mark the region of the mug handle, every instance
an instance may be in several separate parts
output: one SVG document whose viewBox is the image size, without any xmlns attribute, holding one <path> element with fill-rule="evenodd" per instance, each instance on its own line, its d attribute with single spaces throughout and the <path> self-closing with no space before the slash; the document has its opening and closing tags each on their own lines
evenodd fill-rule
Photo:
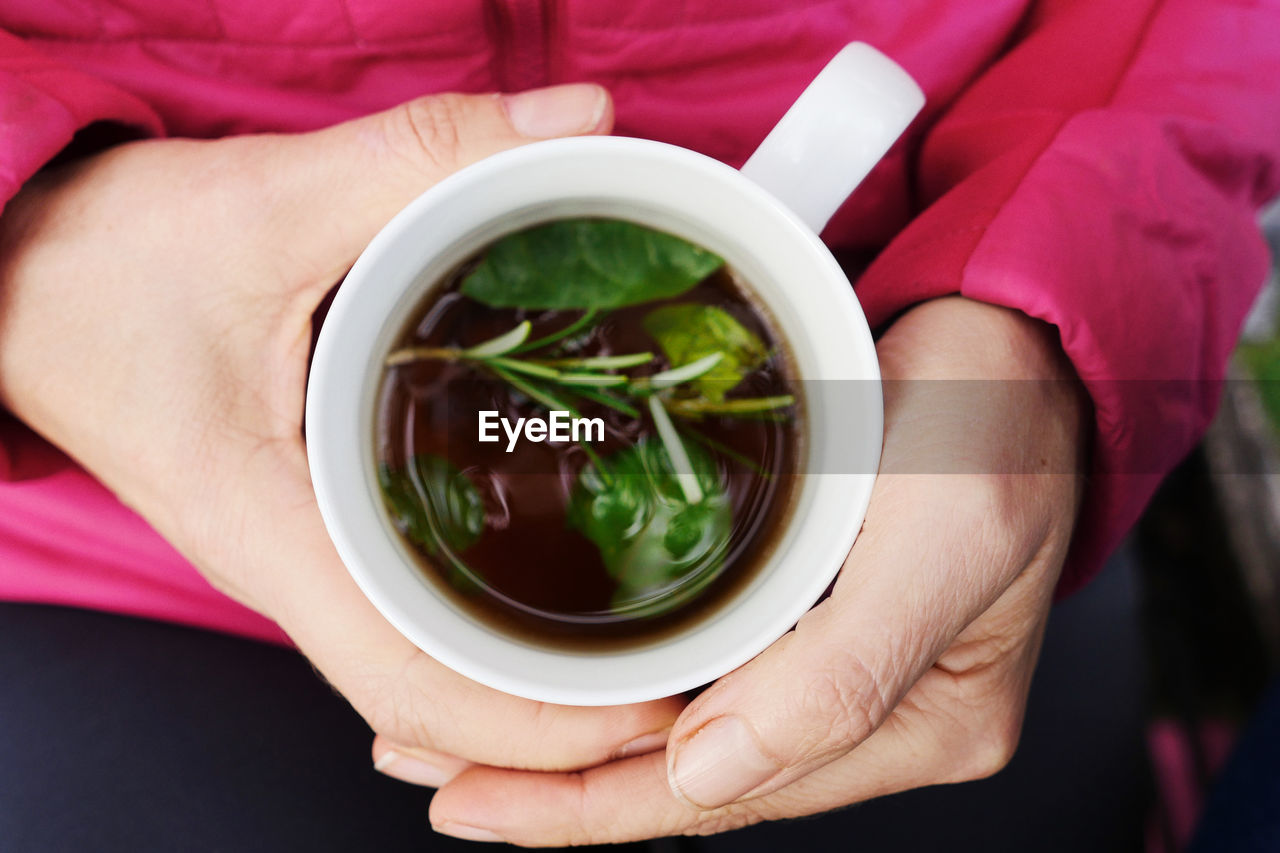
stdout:
<svg viewBox="0 0 1280 853">
<path fill-rule="evenodd" d="M 810 83 L 743 166 L 740 172 L 775 196 L 816 233 L 820 233 L 834 213 L 895 142 L 925 104 L 925 96 L 917 84 L 897 63 L 868 44 L 857 42 L 846 45 Z"/>
</svg>

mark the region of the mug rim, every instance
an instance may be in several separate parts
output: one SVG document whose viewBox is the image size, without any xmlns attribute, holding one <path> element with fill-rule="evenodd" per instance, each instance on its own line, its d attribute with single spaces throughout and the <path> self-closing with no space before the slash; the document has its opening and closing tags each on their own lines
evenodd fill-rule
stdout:
<svg viewBox="0 0 1280 853">
<path fill-rule="evenodd" d="M 581 705 L 621 704 L 672 695 L 710 681 L 746 662 L 784 634 L 819 598 L 839 570 L 861 526 L 879 459 L 883 420 L 878 363 L 871 334 L 847 278 L 819 238 L 775 198 L 727 165 L 686 149 L 652 141 L 614 137 L 580 137 L 539 142 L 493 155 L 444 179 L 408 205 L 379 232 L 349 272 L 322 327 L 311 368 L 306 405 L 307 449 L 313 482 L 325 525 L 349 574 L 382 615 L 419 648 L 469 678 L 515 695 L 542 701 Z M 374 463 L 371 401 L 388 338 L 403 327 L 404 313 L 433 285 L 428 270 L 451 267 L 468 239 L 475 248 L 519 227 L 513 220 L 547 215 L 556 205 L 587 204 L 667 211 L 646 216 L 686 215 L 708 234 L 692 238 L 720 254 L 754 257 L 771 270 L 790 261 L 807 273 L 803 292 L 766 295 L 748 273 L 743 277 L 782 326 L 801 379 L 872 379 L 851 473 L 806 474 L 794 488 L 793 508 L 777 545 L 754 579 L 711 617 L 653 645 L 590 653 L 534 645 L 496 631 L 455 608 L 405 555 L 403 543 L 391 540 L 379 497 L 368 488 Z M 821 327 L 796 339 L 797 315 Z M 734 234 L 715 217 L 728 217 L 751 234 Z M 765 249 L 758 244 L 765 234 L 774 241 Z"/>
</svg>

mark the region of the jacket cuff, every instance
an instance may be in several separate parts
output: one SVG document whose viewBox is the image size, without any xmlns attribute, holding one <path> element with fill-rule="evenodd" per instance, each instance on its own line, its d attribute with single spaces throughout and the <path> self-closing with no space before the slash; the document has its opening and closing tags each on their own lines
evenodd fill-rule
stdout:
<svg viewBox="0 0 1280 853">
<path fill-rule="evenodd" d="M 1090 579 L 1138 518 L 1161 479 L 1200 440 L 1216 409 L 1221 382 L 1242 321 L 1268 271 L 1268 254 L 1253 218 L 1259 196 L 1276 191 L 1257 178 L 1272 155 L 1264 151 L 1244 152 L 1224 140 L 1212 126 L 1183 126 L 1175 137 L 1159 116 L 1097 109 L 1070 117 L 1048 140 L 1030 142 L 988 163 L 937 201 L 883 252 L 855 285 L 872 327 L 881 330 L 901 311 L 924 300 L 953 293 L 1019 310 L 1056 327 L 1062 346 L 1093 401 L 1094 424 L 1086 492 L 1058 592 L 1064 596 Z M 1204 160 L 1188 152 L 1220 151 L 1216 163 L 1248 164 L 1206 170 Z"/>
</svg>

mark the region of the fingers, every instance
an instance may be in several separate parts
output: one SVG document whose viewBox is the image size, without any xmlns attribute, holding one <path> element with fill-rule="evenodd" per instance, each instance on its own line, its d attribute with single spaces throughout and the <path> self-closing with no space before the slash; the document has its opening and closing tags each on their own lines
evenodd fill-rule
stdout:
<svg viewBox="0 0 1280 853">
<path fill-rule="evenodd" d="M 431 824 L 437 832 L 471 840 L 506 841 L 527 846 L 563 846 L 626 841 L 680 833 L 695 825 L 703 816 L 675 799 L 666 784 L 663 754 L 656 754 L 615 762 L 579 773 L 556 774 L 503 771 L 480 766 L 462 774 L 437 792 L 430 809 Z"/>
<path fill-rule="evenodd" d="M 204 552 L 217 547 L 219 563 L 236 566 L 240 585 L 255 590 L 257 605 L 275 619 L 325 677 L 377 731 L 398 745 L 431 749 L 479 763 L 541 769 L 568 769 L 600 764 L 623 751 L 636 739 L 662 741 L 684 702 L 676 698 L 641 704 L 599 708 L 559 706 L 524 700 L 483 686 L 453 672 L 417 649 L 384 619 L 357 588 L 330 543 L 309 487 L 301 450 L 257 454 L 236 483 L 257 512 L 244 518 L 232 537 L 224 527 L 212 533 L 224 545 L 206 545 Z"/>
<path fill-rule="evenodd" d="M 375 770 L 410 784 L 438 788 L 449 782 L 463 771 L 477 765 L 453 755 L 417 746 L 400 744 L 382 735 L 376 735 L 372 747 Z M 647 735 L 643 735 L 615 750 L 609 758 L 616 760 L 659 752 L 665 747 L 668 734 L 666 729 Z"/>
<path fill-rule="evenodd" d="M 1023 696 L 1014 690 L 964 683 L 942 671 L 930 670 L 890 719 L 856 750 L 772 794 L 712 810 L 697 809 L 675 797 L 666 781 L 666 756 L 660 753 L 615 762 L 574 774 L 531 773 L 476 766 L 459 773 L 436 793 L 429 810 L 433 828 L 444 834 L 476 840 L 501 840 L 532 847 L 616 843 L 677 834 L 712 834 L 763 821 L 808 815 L 926 784 L 963 781 L 988 776 L 1004 765 L 1012 754 Z"/>
<path fill-rule="evenodd" d="M 925 672 L 964 627 L 988 606 L 1025 554 L 1000 554 L 1003 544 L 986 542 L 985 497 L 961 477 L 938 483 L 900 478 L 881 479 L 862 536 L 846 564 L 832 597 L 805 616 L 790 634 L 700 696 L 679 719 L 673 732 L 668 771 L 673 792 L 695 808 L 710 809 L 775 791 L 849 752 L 876 730 L 919 677 Z M 973 560 L 967 555 L 985 555 L 989 560 Z"/>
<path fill-rule="evenodd" d="M 660 753 L 622 760 L 576 773 L 560 774 L 518 772 L 478 766 L 466 768 L 443 786 L 432 801 L 430 817 L 436 831 L 465 838 L 508 841 L 530 847 L 624 842 L 664 835 L 717 833 L 760 821 L 808 815 L 924 785 L 961 782 L 987 777 L 1008 764 L 1017 743 L 1025 702 L 1056 575 L 1046 564 L 1022 574 L 996 603 L 963 631 L 937 664 L 926 671 L 878 729 L 853 750 L 772 793 L 706 811 L 677 798 L 667 782 L 667 757 Z"/>
<path fill-rule="evenodd" d="M 257 394 L 236 396 L 242 408 L 227 428 L 209 440 L 221 463 L 210 472 L 208 489 L 222 491 L 217 500 L 190 502 L 198 515 L 173 526 L 223 589 L 277 620 L 322 673 L 379 732 L 409 747 L 431 749 L 474 761 L 520 767 L 571 768 L 604 762 L 633 740 L 668 730 L 682 704 L 678 699 L 622 708 L 590 709 L 562 708 L 519 699 L 480 686 L 452 672 L 413 647 L 365 600 L 334 552 L 316 507 L 298 434 L 309 320 L 319 294 L 338 280 L 375 232 L 420 192 L 463 166 L 495 152 L 549 136 L 608 131 L 612 118 L 607 92 L 597 86 L 575 85 L 506 96 L 442 95 L 419 99 L 391 110 L 311 134 L 246 137 L 216 148 L 221 165 L 239 164 L 233 180 L 217 167 L 219 199 L 265 199 L 255 221 L 267 230 L 252 235 L 271 258 L 276 273 L 251 277 L 266 287 L 283 317 L 266 321 L 270 356 L 265 364 L 249 360 L 234 369 Z M 229 516 L 205 518 L 204 507 L 220 507 Z M 240 348 L 260 360 L 262 346 Z"/>
<path fill-rule="evenodd" d="M 1049 429 L 1051 423 L 1070 423 L 1076 414 L 1070 397 L 1025 394 L 1014 382 L 991 382 L 957 395 L 944 382 L 900 382 L 886 390 L 886 440 L 883 465 L 860 538 L 846 561 L 831 598 L 805 616 L 792 632 L 741 669 L 703 693 L 682 715 L 673 732 L 667 767 L 673 792 L 692 806 L 708 810 L 775 791 L 848 753 L 875 731 L 920 676 L 932 666 L 968 624 L 989 608 L 1029 565 L 1060 566 L 1074 510 L 1076 484 L 1071 476 L 1001 474 L 1025 455 L 1065 456 L 1074 452 L 1070 429 Z M 1024 354 L 1020 364 L 1033 364 L 1043 344 L 1038 329 L 1024 330 L 1019 319 L 949 302 L 902 320 L 881 347 L 903 349 L 912 376 L 990 375 L 993 368 L 982 359 L 1002 361 L 1011 350 Z M 964 333 L 1000 341 L 998 359 L 973 345 L 954 353 L 930 332 L 937 323 L 951 324 L 958 313 Z M 885 358 L 886 377 L 901 367 Z M 978 473 L 955 473 L 955 460 L 966 460 L 962 469 Z M 1014 433 L 1005 424 L 1037 425 Z"/>
<path fill-rule="evenodd" d="M 303 240 L 309 245 L 300 251 L 290 245 L 290 254 L 303 259 L 327 258 L 340 267 L 324 286 L 331 285 L 382 226 L 413 198 L 454 172 L 489 155 L 538 140 L 566 136 L 607 133 L 613 125 L 612 102 L 606 90 L 593 84 L 570 84 L 512 94 L 459 95 L 445 94 L 422 97 L 391 109 L 313 133 L 274 138 L 271 161 L 282 186 L 284 206 L 292 211 L 292 221 L 281 221 L 292 241 Z"/>
<path fill-rule="evenodd" d="M 391 777 L 416 785 L 439 788 L 473 764 L 449 754 L 423 748 L 396 744 L 380 735 L 374 738 L 372 749 L 374 769 Z"/>
<path fill-rule="evenodd" d="M 256 371 L 275 393 L 263 394 L 257 411 L 280 410 L 263 425 L 220 438 L 221 447 L 271 436 L 270 446 L 242 448 L 248 470 L 217 476 L 238 498 L 226 506 L 254 505 L 252 516 L 230 519 L 236 535 L 227 537 L 227 525 L 198 520 L 186 525 L 203 531 L 189 553 L 205 555 L 223 589 L 275 618 L 326 677 L 376 729 L 403 745 L 430 748 L 487 763 L 544 768 L 580 767 L 605 761 L 633 740 L 667 730 L 682 704 L 675 700 L 619 709 L 565 709 L 522 700 L 475 685 L 421 653 L 389 625 L 361 594 L 335 555 L 316 508 L 297 436 L 296 397 L 302 386 L 307 323 L 319 293 L 337 281 L 375 232 L 420 192 L 463 166 L 495 152 L 549 136 L 607 131 L 613 121 L 608 94 L 598 86 L 574 85 L 506 96 L 442 95 L 419 99 L 391 110 L 311 134 L 245 138 L 233 149 L 219 149 L 224 163 L 239 162 L 237 187 L 261 178 L 260 195 L 269 200 L 258 220 L 281 233 L 255 235 L 259 242 L 273 248 L 280 279 L 293 283 L 288 316 L 276 325 L 293 332 L 279 336 L 291 350 L 275 360 L 290 367 L 273 378 L 265 368 Z"/>
</svg>

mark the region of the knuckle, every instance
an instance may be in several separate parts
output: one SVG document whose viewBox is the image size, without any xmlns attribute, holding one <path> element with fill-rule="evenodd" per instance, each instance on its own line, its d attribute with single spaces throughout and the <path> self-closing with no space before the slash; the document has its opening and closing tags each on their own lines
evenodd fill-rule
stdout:
<svg viewBox="0 0 1280 853">
<path fill-rule="evenodd" d="M 1032 509 L 1021 487 L 1023 478 L 1012 474 L 987 473 L 968 476 L 954 485 L 959 491 L 947 499 L 953 529 L 967 545 L 956 550 L 965 562 L 964 569 L 973 572 L 993 566 L 1019 566 L 1027 560 L 1038 545 L 1041 538 L 1033 533 L 1028 537 L 1028 515 Z"/>
<path fill-rule="evenodd" d="M 439 735 L 439 730 L 448 726 L 449 706 L 437 704 L 428 685 L 420 683 L 418 656 L 415 652 L 403 665 L 397 673 L 388 673 L 371 666 L 360 668 L 358 662 L 352 661 L 350 668 L 355 669 L 355 690 L 343 690 L 372 729 L 400 743 L 442 750 Z"/>
<path fill-rule="evenodd" d="M 1017 721 L 1002 721 L 989 725 L 969 742 L 963 767 L 958 781 L 974 781 L 992 776 L 1004 769 L 1011 761 L 1015 753 L 1019 742 L 1020 726 Z"/>
<path fill-rule="evenodd" d="M 824 725 L 813 727 L 807 735 L 809 742 L 801 747 L 807 752 L 846 749 L 868 737 L 888 713 L 889 705 L 877 674 L 860 657 L 845 652 L 816 673 L 804 695 L 804 718 L 823 721 Z"/>
<path fill-rule="evenodd" d="M 969 496 L 968 505 L 985 527 L 998 532 L 1013 528 L 1021 509 L 1021 503 L 1015 493 L 1012 476 L 998 473 L 989 473 L 974 476 L 968 486 Z"/>
<path fill-rule="evenodd" d="M 1061 527 L 1064 517 L 1060 510 L 1059 491 L 1074 489 L 1073 482 L 1066 477 L 1042 475 L 1032 476 L 1016 473 L 996 473 L 978 476 L 974 486 L 976 497 L 974 508 L 985 513 L 985 531 L 999 537 L 999 541 L 1021 543 L 1008 556 L 1013 559 L 1029 560 L 1031 556 L 1050 536 L 1055 527 Z"/>
<path fill-rule="evenodd" d="M 564 846 L 592 846 L 605 843 L 610 841 L 593 821 L 584 821 L 577 825 L 564 828 L 560 843 Z M 567 775 L 567 780 L 571 793 L 572 805 L 570 813 L 580 815 L 593 815 L 593 791 L 582 772 L 573 772 Z"/>
<path fill-rule="evenodd" d="M 461 128 L 465 120 L 465 100 L 461 95 L 443 94 L 416 99 L 401 105 L 388 113 L 389 125 L 387 133 L 392 149 L 418 169 L 452 171 L 461 158 L 462 140 Z"/>
</svg>

